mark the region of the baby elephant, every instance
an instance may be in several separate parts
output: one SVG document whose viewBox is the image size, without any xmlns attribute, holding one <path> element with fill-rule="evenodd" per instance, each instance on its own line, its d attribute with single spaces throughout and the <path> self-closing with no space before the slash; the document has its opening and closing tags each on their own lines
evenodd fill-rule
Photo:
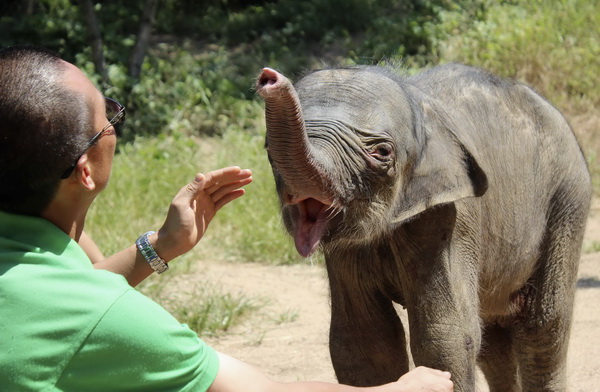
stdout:
<svg viewBox="0 0 600 392">
<path fill-rule="evenodd" d="M 492 391 L 564 391 L 566 387 L 566 358 L 581 244 L 591 196 L 591 182 L 585 159 L 567 122 L 555 108 L 528 87 L 468 66 L 447 64 L 408 78 L 384 67 L 358 67 L 320 70 L 309 74 L 294 85 L 280 73 L 266 67 L 258 78 L 256 89 L 266 102 L 266 148 L 273 170 L 285 225 L 302 256 L 309 256 L 319 247 L 325 256 L 331 294 L 330 352 L 338 381 L 363 387 L 396 380 L 409 367 L 404 327 L 393 306 L 395 302 L 407 308 L 411 353 L 416 364 L 452 371 L 456 391 L 474 392 L 476 367 L 479 363 Z"/>
</svg>

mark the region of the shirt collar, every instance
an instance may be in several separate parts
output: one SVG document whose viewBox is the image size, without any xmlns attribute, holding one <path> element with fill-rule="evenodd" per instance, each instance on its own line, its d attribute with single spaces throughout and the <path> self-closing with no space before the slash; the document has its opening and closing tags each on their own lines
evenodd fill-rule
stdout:
<svg viewBox="0 0 600 392">
<path fill-rule="evenodd" d="M 33 253 L 50 253 L 59 256 L 64 256 L 68 259 L 84 260 L 86 266 L 91 264 L 88 257 L 74 240 L 52 223 L 44 218 L 32 216 L 13 214 L 0 211 L 0 239 L 4 244 L 0 246 L 0 250 L 6 252 Z"/>
</svg>

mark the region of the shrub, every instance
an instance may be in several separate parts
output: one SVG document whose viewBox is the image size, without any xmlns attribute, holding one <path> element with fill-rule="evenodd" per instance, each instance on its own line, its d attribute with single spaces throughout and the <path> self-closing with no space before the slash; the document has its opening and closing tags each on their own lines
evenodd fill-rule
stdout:
<svg viewBox="0 0 600 392">
<path fill-rule="evenodd" d="M 519 79 L 533 86 L 563 109 L 575 112 L 591 109 L 600 103 L 600 74 L 596 72 L 598 58 L 600 54 L 600 3 L 583 0 L 566 0 L 558 1 L 535 0 L 531 1 L 498 2 L 490 6 L 483 20 L 475 20 L 468 24 L 456 24 L 457 16 L 448 14 L 445 21 L 445 40 L 439 43 L 442 61 L 458 61 L 483 67 L 503 76 Z"/>
</svg>

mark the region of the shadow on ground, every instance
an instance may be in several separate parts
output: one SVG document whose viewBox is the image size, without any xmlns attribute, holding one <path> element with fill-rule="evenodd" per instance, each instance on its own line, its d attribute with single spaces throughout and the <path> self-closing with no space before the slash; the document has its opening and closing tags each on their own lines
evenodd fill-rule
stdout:
<svg viewBox="0 0 600 392">
<path fill-rule="evenodd" d="M 577 288 L 582 288 L 586 289 L 593 288 L 600 288 L 600 280 L 594 277 L 589 277 L 591 278 L 582 278 L 578 280 L 577 284 Z"/>
</svg>

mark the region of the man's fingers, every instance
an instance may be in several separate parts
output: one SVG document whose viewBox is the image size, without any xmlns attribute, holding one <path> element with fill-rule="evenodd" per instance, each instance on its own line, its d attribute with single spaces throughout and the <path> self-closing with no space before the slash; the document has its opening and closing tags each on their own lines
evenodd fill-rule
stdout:
<svg viewBox="0 0 600 392">
<path fill-rule="evenodd" d="M 413 370 L 420 372 L 425 372 L 430 373 L 433 375 L 440 376 L 447 379 L 451 380 L 451 373 L 448 371 L 444 371 L 437 369 L 427 367 L 423 366 L 419 366 Z"/>
<path fill-rule="evenodd" d="M 252 178 L 250 177 L 242 180 L 222 185 L 214 189 L 214 190 L 211 194 L 211 190 L 207 190 L 207 192 L 215 203 L 225 195 L 235 190 L 243 187 L 248 184 L 252 182 Z"/>
<path fill-rule="evenodd" d="M 444 371 L 437 369 L 429 369 L 432 371 L 446 378 L 450 379 L 451 377 L 451 373 L 448 371 Z"/>
<path fill-rule="evenodd" d="M 237 189 L 234 191 L 230 192 L 221 198 L 217 201 L 214 202 L 215 206 L 215 211 L 218 211 L 224 206 L 230 202 L 244 195 L 246 190 L 242 189 Z"/>
<path fill-rule="evenodd" d="M 212 194 L 225 184 L 226 184 L 246 179 L 251 177 L 251 171 L 247 169 L 243 169 L 234 166 L 213 171 L 206 174 L 206 180 L 204 188 L 209 194 Z"/>
<path fill-rule="evenodd" d="M 448 379 L 452 378 L 451 377 L 451 373 L 447 371 L 443 371 L 438 369 L 426 368 L 430 371 L 442 376 Z"/>
<path fill-rule="evenodd" d="M 220 194 L 224 194 L 229 190 L 241 187 L 249 184 L 253 181 L 252 177 L 244 177 L 246 178 L 234 179 L 227 181 L 220 181 L 216 183 L 210 187 L 204 189 L 206 193 L 210 195 L 215 199 Z"/>
<path fill-rule="evenodd" d="M 238 193 L 240 188 L 252 182 L 251 171 L 246 169 L 243 170 L 238 167 L 230 167 L 216 170 L 205 174 L 201 173 L 196 174 L 194 180 L 181 189 L 172 202 L 176 204 L 186 205 L 199 197 L 203 193 L 210 197 L 213 204 L 219 208 L 231 201 L 243 195 L 244 192 Z M 228 195 L 233 192 L 233 196 Z"/>
</svg>

